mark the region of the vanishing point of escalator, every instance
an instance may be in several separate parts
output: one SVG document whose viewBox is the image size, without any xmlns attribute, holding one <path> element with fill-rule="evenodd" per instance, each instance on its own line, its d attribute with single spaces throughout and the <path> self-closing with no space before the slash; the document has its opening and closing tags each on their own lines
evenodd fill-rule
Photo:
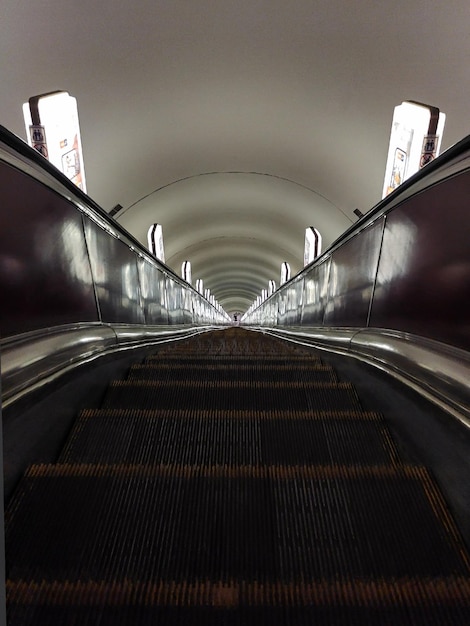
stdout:
<svg viewBox="0 0 470 626">
<path fill-rule="evenodd" d="M 6 509 L 7 603 L 9 626 L 47 625 L 278 625 L 466 625 L 470 623 L 470 558 L 437 486 L 425 468 L 402 459 L 380 414 L 364 411 L 352 385 L 338 381 L 335 372 L 314 353 L 256 333 L 236 328 L 211 332 L 174 344 L 131 368 L 127 380 L 112 382 L 100 409 L 82 411 L 56 464 L 31 465 Z"/>
</svg>

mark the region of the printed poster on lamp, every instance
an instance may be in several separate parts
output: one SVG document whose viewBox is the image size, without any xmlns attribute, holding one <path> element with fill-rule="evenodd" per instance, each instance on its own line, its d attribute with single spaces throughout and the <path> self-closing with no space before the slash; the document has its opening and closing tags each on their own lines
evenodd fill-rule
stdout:
<svg viewBox="0 0 470 626">
<path fill-rule="evenodd" d="M 413 101 L 405 101 L 394 109 L 383 189 L 382 198 L 386 197 L 420 169 L 432 161 L 439 154 L 445 122 L 445 115 L 436 107 Z"/>
<path fill-rule="evenodd" d="M 51 93 L 35 96 L 29 99 L 28 103 L 23 104 L 23 111 L 28 141 L 29 145 L 38 151 L 78 187 L 86 193 L 86 185 L 77 104 L 76 99 L 63 90 Z"/>
</svg>

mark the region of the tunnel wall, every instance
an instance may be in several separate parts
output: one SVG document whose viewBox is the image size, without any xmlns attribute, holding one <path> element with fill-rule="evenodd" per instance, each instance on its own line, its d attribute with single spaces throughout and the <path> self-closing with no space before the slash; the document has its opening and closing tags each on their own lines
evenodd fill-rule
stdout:
<svg viewBox="0 0 470 626">
<path fill-rule="evenodd" d="M 432 164 L 428 176 L 424 170 L 404 188 L 382 203 L 311 265 L 281 288 L 258 308 L 243 319 L 244 323 L 272 326 L 305 326 L 332 328 L 372 328 L 389 329 L 421 336 L 470 351 L 470 214 L 469 207 L 470 187 L 469 140 L 467 139 Z"/>
</svg>

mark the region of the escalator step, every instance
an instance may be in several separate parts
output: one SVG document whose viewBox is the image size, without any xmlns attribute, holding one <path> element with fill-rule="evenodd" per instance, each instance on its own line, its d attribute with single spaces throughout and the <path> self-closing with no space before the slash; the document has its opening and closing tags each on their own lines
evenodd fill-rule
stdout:
<svg viewBox="0 0 470 626">
<path fill-rule="evenodd" d="M 144 362 L 153 365 L 164 363 L 170 365 L 173 363 L 186 363 L 196 366 L 224 364 L 239 366 L 266 366 L 285 366 L 291 363 L 297 366 L 314 366 L 322 364 L 321 360 L 316 357 L 301 355 L 287 355 L 283 356 L 278 353 L 274 355 L 260 356 L 255 354 L 247 356 L 228 355 L 220 354 L 210 356 L 204 355 L 196 355 L 190 354 L 186 355 L 174 354 L 169 353 L 164 355 L 160 353 L 147 357 Z"/>
<path fill-rule="evenodd" d="M 308 351 L 302 350 L 290 349 L 286 347 L 259 341 L 260 342 L 243 343 L 236 341 L 231 343 L 220 341 L 207 343 L 187 341 L 189 342 L 186 344 L 181 343 L 166 350 L 160 350 L 158 354 L 165 355 L 169 354 L 176 355 L 195 356 L 208 353 L 216 358 L 220 355 L 227 356 L 259 356 L 268 357 L 272 356 L 277 357 L 284 354 L 288 359 L 292 356 L 308 356 Z"/>
<path fill-rule="evenodd" d="M 82 411 L 58 462 L 107 463 L 167 463 L 219 465 L 262 464 L 309 464 L 348 463 L 387 464 L 397 462 L 398 454 L 388 430 L 378 414 L 354 412 L 320 412 L 314 413 L 291 411 L 260 412 L 244 411 L 164 411 L 106 410 Z"/>
<path fill-rule="evenodd" d="M 223 355 L 237 356 L 250 355 L 277 356 L 281 355 L 292 356 L 300 355 L 307 356 L 311 355 L 311 350 L 294 343 L 291 343 L 259 333 L 238 329 L 234 332 L 227 330 L 209 332 L 199 336 L 174 343 L 159 350 L 159 354 L 163 355 L 172 354 L 196 355 L 209 353 L 214 356 Z"/>
<path fill-rule="evenodd" d="M 338 382 L 334 369 L 330 366 L 316 364 L 312 366 L 303 364 L 273 365 L 268 366 L 264 363 L 257 366 L 250 364 L 239 365 L 231 363 L 220 364 L 216 362 L 197 367 L 184 361 L 180 363 L 169 364 L 165 363 L 155 364 L 139 364 L 132 366 L 129 372 L 128 380 L 185 380 L 190 379 L 194 381 L 198 380 L 237 381 L 280 381 L 284 382 L 293 381 Z"/>
<path fill-rule="evenodd" d="M 130 370 L 128 380 L 111 383 L 101 409 L 81 412 L 56 463 L 31 465 L 5 510 L 8 626 L 156 626 L 277 626 L 467 626 L 470 622 L 470 556 L 440 492 L 427 470 L 403 460 L 381 415 L 363 411 L 353 385 L 337 381 L 335 371 L 321 363 L 319 352 L 257 332 L 234 328 L 210 332 L 166 346 Z"/>
<path fill-rule="evenodd" d="M 281 382 L 271 383 L 244 381 L 193 381 L 189 380 L 177 381 L 153 381 L 141 380 L 129 381 L 112 381 L 103 402 L 103 408 L 177 408 L 196 407 L 200 408 L 270 410 L 274 409 L 335 410 L 360 410 L 360 404 L 354 388 L 350 383 Z"/>
<path fill-rule="evenodd" d="M 470 580 L 464 576 L 432 579 L 409 578 L 377 581 L 359 580 L 349 583 L 342 581 L 320 581 L 296 583 L 251 583 L 235 581 L 158 582 L 124 581 L 111 581 L 48 582 L 22 581 L 7 583 L 6 592 L 10 607 L 11 626 L 29 624 L 33 606 L 35 611 L 35 624 L 69 624 L 71 606 L 79 624 L 114 624 L 167 624 L 254 625 L 291 624 L 295 626 L 312 624 L 330 626 L 334 624 L 384 626 L 409 624 L 428 626 L 447 624 L 454 626 L 466 626 L 470 619 Z"/>
<path fill-rule="evenodd" d="M 276 582 L 375 580 L 415 577 L 469 576 L 468 553 L 438 491 L 424 468 L 408 466 L 290 466 L 250 467 L 158 465 L 153 466 L 105 465 L 36 465 L 28 471 L 5 514 L 8 573 L 9 580 L 79 581 L 84 580 L 198 581 L 203 580 Z"/>
</svg>

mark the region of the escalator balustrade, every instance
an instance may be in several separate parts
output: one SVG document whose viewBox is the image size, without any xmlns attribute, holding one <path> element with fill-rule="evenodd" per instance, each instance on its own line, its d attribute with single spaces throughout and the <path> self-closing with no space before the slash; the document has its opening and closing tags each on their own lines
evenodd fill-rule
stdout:
<svg viewBox="0 0 470 626">
<path fill-rule="evenodd" d="M 251 331 L 235 328 L 207 333 L 171 346 L 132 367 L 126 380 L 111 382 L 100 409 L 82 410 L 56 463 L 30 466 L 6 509 L 7 601 L 9 626 L 44 625 L 172 624 L 294 625 L 371 624 L 462 625 L 470 623 L 470 558 L 438 487 L 427 469 L 402 457 L 381 414 L 363 410 L 353 385 L 338 381 L 335 371 L 312 352 Z"/>
</svg>

